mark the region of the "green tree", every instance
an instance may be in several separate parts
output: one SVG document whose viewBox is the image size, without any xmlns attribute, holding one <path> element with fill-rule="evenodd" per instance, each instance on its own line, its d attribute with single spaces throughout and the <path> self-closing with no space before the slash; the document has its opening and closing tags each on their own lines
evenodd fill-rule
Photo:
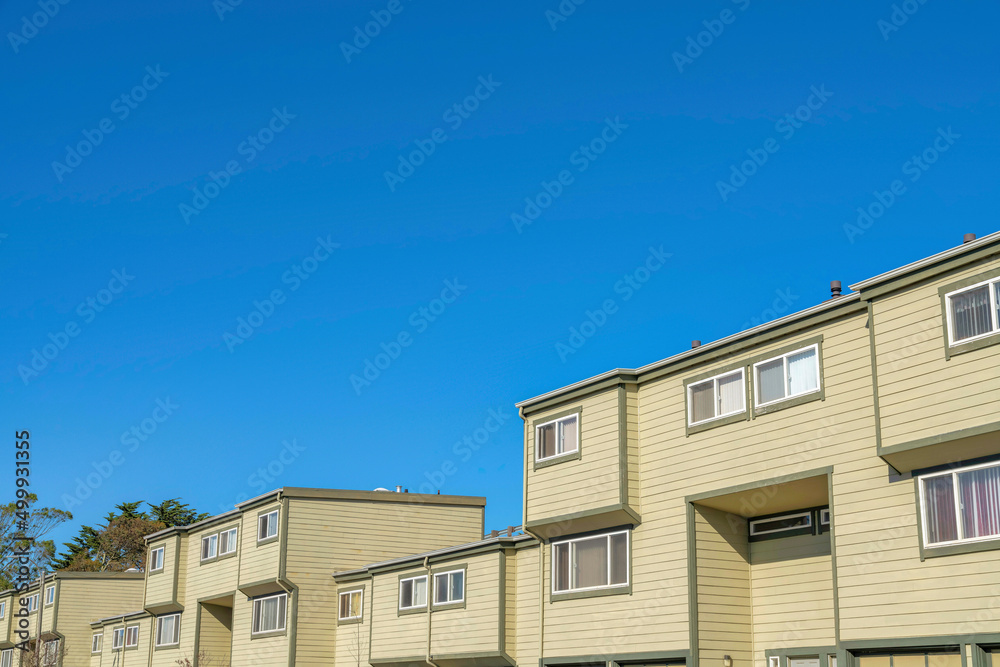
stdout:
<svg viewBox="0 0 1000 667">
<path fill-rule="evenodd" d="M 166 500 L 158 505 L 147 503 L 150 508 L 150 517 L 154 520 L 161 522 L 167 527 L 190 525 L 209 517 L 208 513 L 199 513 L 195 510 L 190 508 L 187 504 L 179 502 L 179 499 L 174 499 Z"/>
<path fill-rule="evenodd" d="M 4 590 L 13 587 L 18 569 L 22 564 L 18 562 L 15 552 L 25 550 L 28 555 L 28 576 L 35 579 L 40 572 L 48 568 L 55 553 L 54 541 L 41 539 L 62 522 L 72 519 L 72 513 L 60 509 L 37 506 L 38 499 L 35 494 L 29 494 L 23 501 L 20 510 L 16 501 L 0 506 L 0 585 Z M 13 540 L 14 536 L 23 536 L 25 540 Z"/>
</svg>

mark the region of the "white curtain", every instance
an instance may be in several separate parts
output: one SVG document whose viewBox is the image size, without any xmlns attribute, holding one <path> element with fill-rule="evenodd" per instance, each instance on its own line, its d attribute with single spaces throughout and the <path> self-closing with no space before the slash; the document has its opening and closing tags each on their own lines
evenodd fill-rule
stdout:
<svg viewBox="0 0 1000 667">
<path fill-rule="evenodd" d="M 719 407 L 718 415 L 723 415 L 735 413 L 743 411 L 744 407 L 743 374 L 739 372 L 718 379 Z"/>
<path fill-rule="evenodd" d="M 785 397 L 785 381 L 783 359 L 777 359 L 760 365 L 757 369 L 758 399 L 760 403 L 765 403 L 781 399 Z"/>
<path fill-rule="evenodd" d="M 974 538 L 1000 535 L 1000 466 L 996 466 L 958 473 L 961 497 L 963 534 L 964 538 Z"/>
<path fill-rule="evenodd" d="M 930 544 L 950 541 L 958 539 L 957 523 L 955 513 L 955 504 L 952 474 L 928 479 L 924 481 L 925 518 L 928 542 Z"/>
<path fill-rule="evenodd" d="M 561 439 L 558 453 L 564 453 L 577 451 L 578 445 L 578 424 L 576 416 L 560 421 L 561 435 Z"/>
<path fill-rule="evenodd" d="M 710 381 L 696 385 L 690 386 L 691 418 L 691 423 L 696 423 L 713 418 L 715 414 L 713 381 Z"/>
<path fill-rule="evenodd" d="M 815 349 L 811 349 L 788 356 L 787 360 L 788 366 L 788 395 L 792 396 L 816 390 L 819 386 L 818 369 Z"/>
<path fill-rule="evenodd" d="M 992 328 L 992 322 L 990 308 L 989 286 L 983 286 L 951 297 L 952 312 L 953 338 L 955 342 L 990 332 Z"/>
<path fill-rule="evenodd" d="M 574 567 L 574 588 L 585 588 L 597 586 L 603 586 L 608 584 L 608 541 L 606 535 L 595 538 L 583 540 L 573 543 L 575 560 Z"/>
</svg>

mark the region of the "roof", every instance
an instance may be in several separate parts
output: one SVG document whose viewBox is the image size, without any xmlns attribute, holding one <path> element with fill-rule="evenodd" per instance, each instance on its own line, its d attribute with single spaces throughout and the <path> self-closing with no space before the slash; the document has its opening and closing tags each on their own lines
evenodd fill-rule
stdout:
<svg viewBox="0 0 1000 667">
<path fill-rule="evenodd" d="M 487 498 L 479 496 L 468 496 L 409 493 L 400 493 L 388 491 L 369 491 L 296 487 L 283 487 L 239 503 L 234 510 L 210 517 L 196 523 L 185 526 L 173 526 L 146 536 L 147 541 L 172 534 L 189 532 L 239 515 L 249 508 L 267 501 L 286 497 L 295 498 L 372 502 L 485 507 Z"/>
<path fill-rule="evenodd" d="M 130 619 L 136 617 L 149 616 L 149 613 L 143 610 L 127 612 L 98 619 L 95 621 L 91 622 L 91 626 L 99 625 L 118 620 Z"/>
<path fill-rule="evenodd" d="M 97 572 L 77 571 L 58 571 L 45 574 L 45 581 L 50 582 L 58 579 L 62 580 L 85 579 L 111 580 L 115 579 L 136 580 L 143 580 L 146 575 L 142 572 L 120 571 L 101 571 Z M 38 588 L 39 581 L 37 577 L 31 579 L 29 584 L 27 590 L 32 590 Z M 0 591 L 0 596 L 10 593 L 25 592 L 13 588 Z"/>
</svg>

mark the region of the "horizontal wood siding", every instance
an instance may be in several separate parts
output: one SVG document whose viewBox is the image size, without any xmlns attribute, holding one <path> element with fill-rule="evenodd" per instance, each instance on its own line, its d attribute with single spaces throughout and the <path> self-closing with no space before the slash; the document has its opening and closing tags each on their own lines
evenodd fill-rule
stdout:
<svg viewBox="0 0 1000 667">
<path fill-rule="evenodd" d="M 460 559 L 467 565 L 465 603 L 464 608 L 439 608 L 432 613 L 432 638 L 431 642 L 432 656 L 451 654 L 490 652 L 499 650 L 500 621 L 499 617 L 502 592 L 500 588 L 500 577 L 501 558 L 499 552 L 494 552 Z M 448 562 L 434 565 L 435 570 L 445 570 L 449 568 Z"/>
<path fill-rule="evenodd" d="M 232 666 L 250 665 L 264 667 L 289 667 L 289 640 L 288 635 L 258 638 L 252 638 L 252 603 L 244 596 L 238 596 L 234 605 L 233 618 Z M 287 619 L 291 620 L 291 599 L 290 599 Z M 257 522 L 255 513 L 253 522 Z"/>
<path fill-rule="evenodd" d="M 179 536 L 173 535 L 153 541 L 149 545 L 150 550 L 162 546 L 164 550 L 164 566 L 162 570 L 155 573 L 146 572 L 145 580 L 145 605 L 150 606 L 168 602 L 174 599 L 174 577 L 175 569 L 178 565 L 176 555 L 176 546 Z"/>
<path fill-rule="evenodd" d="M 371 657 L 373 661 L 399 657 L 410 657 L 425 656 L 427 651 L 427 628 L 428 618 L 426 613 L 398 615 L 398 584 L 393 574 L 387 574 L 375 581 L 373 595 Z M 399 574 L 418 576 L 427 571 L 421 568 L 416 568 Z"/>
<path fill-rule="evenodd" d="M 229 663 L 231 655 L 232 633 L 232 609 L 212 604 L 206 604 L 202 606 L 199 632 L 200 636 L 198 649 L 199 661 L 204 655 L 204 662 L 209 665 L 223 665 Z"/>
<path fill-rule="evenodd" d="M 80 580 L 64 579 L 59 582 L 58 609 L 56 621 L 57 631 L 65 636 L 63 667 L 70 667 L 90 665 L 92 631 L 89 623 L 119 613 L 129 613 L 141 610 L 144 585 L 143 579 L 86 579 Z M 53 608 L 48 606 L 45 610 L 46 616 L 51 619 Z M 140 643 L 144 630 L 140 629 Z"/>
<path fill-rule="evenodd" d="M 641 514 L 641 463 L 639 438 L 638 389 L 637 385 L 626 385 L 626 421 L 627 455 L 626 474 L 628 490 L 627 501 L 631 509 Z"/>
<path fill-rule="evenodd" d="M 516 550 L 514 559 L 516 562 L 514 579 L 508 579 L 508 587 L 514 589 L 516 623 L 514 645 L 508 652 L 518 665 L 535 665 L 541 656 L 539 641 L 539 614 L 542 592 L 539 588 L 538 563 L 542 550 L 539 546 Z"/>
<path fill-rule="evenodd" d="M 278 577 L 280 546 L 280 539 L 258 545 L 257 541 L 258 515 L 276 509 L 280 509 L 281 504 L 277 502 L 272 502 L 260 506 L 251 508 L 243 513 L 240 541 L 241 554 L 239 559 L 240 563 L 239 583 L 244 585 Z M 280 537 L 283 528 L 282 523 L 284 519 L 279 510 L 279 520 L 278 533 Z"/>
</svg>

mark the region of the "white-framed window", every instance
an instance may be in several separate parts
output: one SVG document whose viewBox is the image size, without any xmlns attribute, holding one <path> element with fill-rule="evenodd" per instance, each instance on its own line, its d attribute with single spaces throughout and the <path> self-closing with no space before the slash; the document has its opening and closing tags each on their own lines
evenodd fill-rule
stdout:
<svg viewBox="0 0 1000 667">
<path fill-rule="evenodd" d="M 219 534 L 211 534 L 203 537 L 201 543 L 201 560 L 206 560 L 214 558 L 218 555 L 218 548 Z"/>
<path fill-rule="evenodd" d="M 37 610 L 38 606 L 39 596 L 37 592 L 25 598 L 27 609 L 29 613 Z"/>
<path fill-rule="evenodd" d="M 6 601 L 0 601 L 0 620 L 4 619 L 6 615 Z"/>
<path fill-rule="evenodd" d="M 350 591 L 339 593 L 339 612 L 338 616 L 339 620 L 345 620 L 360 619 L 363 614 L 363 590 Z"/>
<path fill-rule="evenodd" d="M 536 438 L 536 461 L 542 461 L 579 451 L 579 417 L 576 413 L 550 421 L 536 426 L 535 432 Z"/>
<path fill-rule="evenodd" d="M 829 526 L 831 522 L 831 514 L 829 508 L 822 508 L 819 513 L 819 520 L 821 526 Z"/>
<path fill-rule="evenodd" d="M 403 579 L 399 581 L 399 610 L 421 608 L 427 606 L 427 575 L 420 576 Z"/>
<path fill-rule="evenodd" d="M 162 546 L 151 550 L 149 560 L 149 570 L 152 572 L 161 571 L 164 566 L 164 558 L 165 548 Z"/>
<path fill-rule="evenodd" d="M 42 663 L 43 667 L 52 667 L 58 664 L 59 645 L 60 643 L 58 639 L 48 641 L 43 644 L 43 648 Z"/>
<path fill-rule="evenodd" d="M 780 660 L 779 656 L 770 656 L 768 662 L 769 667 L 780 667 Z"/>
<path fill-rule="evenodd" d="M 820 375 L 818 345 L 814 345 L 754 364 L 755 381 L 756 407 L 763 407 L 787 399 L 819 391 L 820 387 Z"/>
<path fill-rule="evenodd" d="M 743 368 L 693 383 L 688 385 L 688 426 L 693 426 L 731 415 L 738 414 L 746 410 L 746 397 L 744 371 Z"/>
<path fill-rule="evenodd" d="M 127 626 L 125 633 L 125 648 L 131 648 L 138 646 L 139 629 L 138 625 Z"/>
<path fill-rule="evenodd" d="M 234 527 L 219 534 L 219 555 L 227 555 L 235 552 L 237 547 L 237 528 Z"/>
<path fill-rule="evenodd" d="M 552 593 L 562 593 L 629 586 L 629 531 L 617 531 L 611 533 L 556 542 L 552 543 Z"/>
<path fill-rule="evenodd" d="M 112 650 L 116 650 L 121 649 L 124 645 L 125 628 L 118 628 L 113 630 Z"/>
<path fill-rule="evenodd" d="M 749 521 L 749 531 L 750 537 L 769 535 L 792 531 L 799 531 L 813 528 L 813 514 L 811 511 L 797 512 Z"/>
<path fill-rule="evenodd" d="M 930 548 L 962 543 L 976 542 L 1000 538 L 1000 462 L 990 462 L 922 476 L 918 479 L 921 504 L 924 546 Z"/>
<path fill-rule="evenodd" d="M 48 606 L 54 604 L 55 598 L 55 586 L 51 586 L 46 588 L 45 595 L 45 605 Z"/>
<path fill-rule="evenodd" d="M 456 604 L 464 601 L 465 577 L 465 570 L 455 570 L 453 571 L 443 572 L 434 574 L 434 605 L 440 605 Z"/>
<path fill-rule="evenodd" d="M 954 291 L 945 295 L 949 337 L 949 345 L 952 346 L 979 339 L 1000 332 L 1000 276 L 977 284 Z"/>
<path fill-rule="evenodd" d="M 0 652 L 0 667 L 13 667 L 13 649 L 7 649 Z"/>
<path fill-rule="evenodd" d="M 287 594 L 280 594 L 254 599 L 253 606 L 252 634 L 259 634 L 280 631 L 285 629 Z"/>
<path fill-rule="evenodd" d="M 180 614 L 172 614 L 157 617 L 156 628 L 155 645 L 159 647 L 175 645 L 179 643 Z"/>
<path fill-rule="evenodd" d="M 92 637 L 92 653 L 99 653 L 102 651 L 103 633 L 94 633 Z"/>
<path fill-rule="evenodd" d="M 278 529 L 278 510 L 276 509 L 265 514 L 261 514 L 258 518 L 258 541 L 262 541 L 276 536 Z"/>
</svg>

